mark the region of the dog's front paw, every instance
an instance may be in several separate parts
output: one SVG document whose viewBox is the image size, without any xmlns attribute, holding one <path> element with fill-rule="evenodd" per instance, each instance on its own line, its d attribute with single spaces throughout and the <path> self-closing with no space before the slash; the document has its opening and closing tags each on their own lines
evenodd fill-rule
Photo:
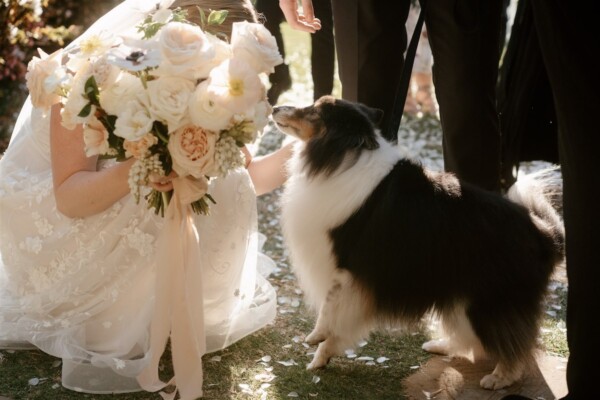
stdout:
<svg viewBox="0 0 600 400">
<path fill-rule="evenodd" d="M 437 339 L 426 342 L 422 345 L 422 349 L 430 353 L 448 355 L 450 350 L 449 343 L 448 339 L 445 338 L 441 339 Z"/>
<path fill-rule="evenodd" d="M 315 345 L 320 343 L 326 340 L 327 337 L 325 333 L 314 330 L 305 338 L 305 342 L 311 345 Z"/>
<path fill-rule="evenodd" d="M 329 357 L 324 357 L 317 352 L 314 357 L 312 361 L 307 366 L 307 370 L 313 370 L 323 368 L 327 365 L 329 361 Z"/>
<path fill-rule="evenodd" d="M 514 380 L 508 377 L 500 375 L 496 373 L 492 373 L 487 375 L 482 378 L 480 382 L 480 386 L 485 389 L 492 390 L 496 390 L 501 389 L 514 383 Z"/>
</svg>

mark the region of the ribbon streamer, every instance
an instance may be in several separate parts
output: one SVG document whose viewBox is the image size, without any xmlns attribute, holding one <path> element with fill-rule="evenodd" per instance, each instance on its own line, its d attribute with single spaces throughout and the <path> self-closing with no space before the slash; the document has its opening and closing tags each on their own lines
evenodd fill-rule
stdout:
<svg viewBox="0 0 600 400">
<path fill-rule="evenodd" d="M 146 391 L 155 392 L 173 384 L 178 385 L 174 392 L 160 394 L 164 399 L 174 399 L 179 390 L 181 400 L 192 400 L 202 397 L 202 385 L 203 381 L 202 358 L 206 351 L 203 309 L 203 285 L 200 258 L 199 238 L 193 220 L 190 204 L 205 195 L 208 189 L 207 179 L 183 178 L 173 178 L 173 195 L 165 213 L 165 225 L 158 244 L 155 306 L 151 326 L 150 349 L 151 361 L 137 378 L 140 385 Z M 168 382 L 161 382 L 158 373 L 159 362 L 166 346 L 170 335 L 174 377 Z"/>
</svg>

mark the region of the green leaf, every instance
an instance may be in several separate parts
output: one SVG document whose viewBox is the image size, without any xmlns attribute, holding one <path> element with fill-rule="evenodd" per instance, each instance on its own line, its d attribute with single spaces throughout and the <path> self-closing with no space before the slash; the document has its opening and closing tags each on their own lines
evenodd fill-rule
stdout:
<svg viewBox="0 0 600 400">
<path fill-rule="evenodd" d="M 90 102 L 85 105 L 80 112 L 79 111 L 78 117 L 85 118 L 89 116 L 91 112 L 92 107 L 92 103 Z"/>
<path fill-rule="evenodd" d="M 208 25 L 219 25 L 223 23 L 227 17 L 229 11 L 225 10 L 212 10 L 209 15 L 208 18 Z"/>
<path fill-rule="evenodd" d="M 92 75 L 87 79 L 85 83 L 84 88 L 85 97 L 94 105 L 98 106 L 99 104 L 99 90 L 94 76 Z"/>
<path fill-rule="evenodd" d="M 207 23 L 206 16 L 203 9 L 201 7 L 197 6 L 198 11 L 200 15 L 201 27 L 204 29 Z"/>
</svg>

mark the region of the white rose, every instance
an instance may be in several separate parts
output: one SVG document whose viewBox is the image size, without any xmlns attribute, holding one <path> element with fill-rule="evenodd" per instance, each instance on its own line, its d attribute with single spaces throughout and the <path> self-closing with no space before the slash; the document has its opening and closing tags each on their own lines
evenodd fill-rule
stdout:
<svg viewBox="0 0 600 400">
<path fill-rule="evenodd" d="M 208 40 L 214 50 L 214 57 L 211 59 L 203 63 L 197 72 L 198 74 L 197 78 L 199 79 L 208 77 L 212 69 L 219 65 L 224 61 L 233 57 L 232 49 L 230 44 L 226 42 L 211 34 L 205 34 Z"/>
<path fill-rule="evenodd" d="M 122 72 L 118 77 L 115 83 L 104 90 L 100 91 L 100 103 L 103 109 L 110 115 L 116 115 L 123 109 L 123 105 L 138 98 L 139 94 L 144 92 L 143 84 L 139 78 L 126 72 Z"/>
<path fill-rule="evenodd" d="M 243 59 L 254 68 L 257 73 L 270 73 L 274 72 L 274 67 L 282 63 L 283 59 L 279 52 L 275 38 L 262 24 L 254 23 L 245 21 L 233 23 L 231 41 L 234 57 Z"/>
<path fill-rule="evenodd" d="M 99 120 L 95 118 L 91 118 L 88 122 L 83 125 L 83 137 L 85 148 L 85 152 L 88 157 L 106 154 L 110 152 L 108 137 L 109 136 L 107 131 Z"/>
<path fill-rule="evenodd" d="M 217 134 L 211 131 L 189 124 L 170 134 L 169 138 L 168 149 L 172 158 L 173 164 L 173 169 L 178 175 L 182 177 L 190 175 L 196 178 L 201 178 L 206 175 L 214 174 L 215 166 L 214 156 L 215 154 L 215 146 L 217 139 Z"/>
<path fill-rule="evenodd" d="M 190 99 L 189 106 L 189 113 L 192 123 L 213 131 L 218 132 L 228 127 L 234 112 L 216 103 L 208 89 L 208 81 L 203 81 L 196 89 Z"/>
<path fill-rule="evenodd" d="M 243 60 L 234 58 L 230 60 L 225 61 L 217 67 L 212 70 L 209 79 L 209 85 L 207 90 L 211 93 L 216 103 L 228 109 L 234 113 L 242 114 L 264 98 L 264 85 L 255 71 Z"/>
<path fill-rule="evenodd" d="M 123 111 L 117 114 L 117 119 L 115 125 L 115 129 L 114 134 L 127 140 L 132 141 L 137 141 L 152 130 L 153 123 L 154 121 L 144 104 L 138 100 L 131 100 L 123 106 Z"/>
<path fill-rule="evenodd" d="M 174 75 L 186 77 L 193 79 L 202 78 L 203 68 L 204 64 L 211 61 L 215 55 L 215 51 L 211 43 L 204 32 L 198 26 L 179 22 L 171 22 L 164 26 L 159 33 L 158 44 L 162 57 L 162 61 L 156 73 L 158 75 Z"/>
<path fill-rule="evenodd" d="M 61 85 L 67 79 L 65 69 L 61 66 L 62 58 L 62 50 L 59 50 L 50 55 L 46 54 L 43 50 L 38 49 L 40 57 L 34 57 L 28 65 L 26 77 L 27 81 L 27 87 L 30 93 L 33 106 L 38 108 L 47 109 L 60 101 L 59 91 Z"/>
<path fill-rule="evenodd" d="M 188 116 L 187 112 L 190 98 L 194 89 L 194 83 L 187 79 L 170 76 L 164 76 L 148 82 L 149 111 L 155 119 L 166 123 L 170 131 L 174 131 L 187 122 Z"/>
</svg>

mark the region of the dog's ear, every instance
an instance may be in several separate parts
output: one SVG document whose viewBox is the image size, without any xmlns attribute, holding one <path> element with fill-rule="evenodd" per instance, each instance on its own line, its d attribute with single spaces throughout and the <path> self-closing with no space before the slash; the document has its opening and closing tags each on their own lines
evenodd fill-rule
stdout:
<svg viewBox="0 0 600 400">
<path fill-rule="evenodd" d="M 368 107 L 368 106 L 361 104 L 361 109 L 367 116 L 375 126 L 379 127 L 382 120 L 383 119 L 384 111 L 380 109 Z"/>
</svg>

